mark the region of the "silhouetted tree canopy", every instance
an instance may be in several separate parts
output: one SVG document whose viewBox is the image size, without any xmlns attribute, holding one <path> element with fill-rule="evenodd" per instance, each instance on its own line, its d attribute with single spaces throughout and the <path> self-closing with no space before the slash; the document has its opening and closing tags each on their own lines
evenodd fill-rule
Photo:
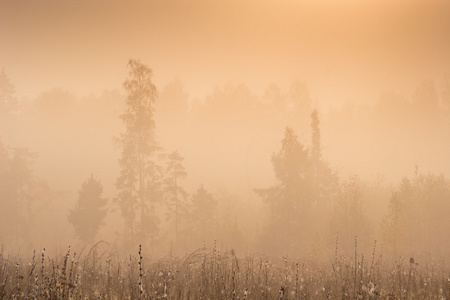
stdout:
<svg viewBox="0 0 450 300">
<path fill-rule="evenodd" d="M 272 163 L 275 175 L 278 181 L 276 185 L 270 188 L 264 189 L 257 189 L 256 191 L 263 199 L 267 204 L 269 208 L 269 223 L 267 227 L 265 236 L 268 243 L 273 243 L 278 250 L 284 249 L 288 252 L 294 248 L 300 246 L 302 238 L 301 234 L 307 232 L 301 228 L 306 225 L 312 202 L 312 184 L 309 170 L 310 166 L 310 161 L 308 150 L 299 142 L 297 137 L 292 129 L 287 126 L 281 144 L 281 149 L 272 155 Z"/>
<path fill-rule="evenodd" d="M 103 188 L 100 181 L 92 176 L 83 182 L 80 190 L 79 191 L 79 195 L 74 209 L 70 210 L 68 218 L 69 222 L 74 226 L 77 237 L 85 243 L 93 243 L 96 235 L 101 226 L 104 225 L 104 220 L 107 214 L 106 204 L 107 205 L 107 199 L 102 197 Z"/>
<path fill-rule="evenodd" d="M 424 246 L 428 252 L 441 251 L 440 245 L 447 245 L 450 241 L 448 233 L 450 230 L 450 180 L 443 175 L 423 174 L 417 173 L 411 178 L 405 177 L 399 186 L 395 191 L 389 203 L 388 211 L 382 224 L 382 236 L 387 246 L 392 250 L 394 255 L 407 251 L 412 254 Z"/>
<path fill-rule="evenodd" d="M 218 232 L 216 231 L 217 223 L 216 214 L 217 202 L 212 194 L 206 190 L 203 186 L 199 186 L 201 187 L 192 195 L 191 202 L 192 207 L 191 210 L 191 220 L 193 224 L 193 236 L 197 243 L 201 243 L 205 241 L 211 241 L 217 238 L 214 235 Z"/>
</svg>

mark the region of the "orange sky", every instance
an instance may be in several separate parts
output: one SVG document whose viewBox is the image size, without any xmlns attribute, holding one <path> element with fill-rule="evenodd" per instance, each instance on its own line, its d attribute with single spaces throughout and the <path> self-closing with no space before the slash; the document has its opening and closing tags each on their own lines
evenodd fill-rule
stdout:
<svg viewBox="0 0 450 300">
<path fill-rule="evenodd" d="M 127 58 L 139 58 L 154 70 L 154 80 L 159 88 L 174 78 L 180 78 L 191 97 L 201 97 L 229 81 L 234 83 L 245 82 L 254 91 L 260 93 L 272 82 L 286 88 L 295 79 L 306 80 L 310 86 L 314 100 L 323 103 L 376 99 L 383 89 L 393 88 L 410 92 L 422 80 L 428 78 L 439 80 L 450 70 L 450 1 L 329 1 L 166 1 L 0 0 L 0 64 L 15 85 L 19 97 L 33 98 L 40 92 L 55 87 L 62 87 L 79 94 L 99 93 L 104 89 L 120 88 L 126 74 Z"/>
</svg>

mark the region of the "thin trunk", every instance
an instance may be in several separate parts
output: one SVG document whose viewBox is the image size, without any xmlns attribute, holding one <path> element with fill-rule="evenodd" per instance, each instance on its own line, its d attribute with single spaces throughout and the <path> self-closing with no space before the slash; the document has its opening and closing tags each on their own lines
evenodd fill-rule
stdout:
<svg viewBox="0 0 450 300">
<path fill-rule="evenodd" d="M 175 175 L 175 235 L 176 247 L 178 244 L 178 199 L 177 195 L 178 193 L 177 179 Z"/>
<path fill-rule="evenodd" d="M 393 243 L 394 248 L 393 246 L 394 250 L 393 248 L 394 254 L 394 261 L 396 258 L 396 240 L 397 224 L 396 218 L 394 215 L 394 222 Z"/>
<path fill-rule="evenodd" d="M 138 135 L 137 156 L 138 154 L 138 173 L 139 171 L 138 178 L 138 183 L 139 189 L 138 193 L 140 210 L 140 229 L 141 237 L 143 237 L 144 233 L 144 228 L 143 223 L 144 225 L 145 212 L 144 189 L 144 160 L 142 151 L 143 141 L 142 132 L 140 131 Z M 144 241 L 139 241 L 142 242 Z"/>
</svg>

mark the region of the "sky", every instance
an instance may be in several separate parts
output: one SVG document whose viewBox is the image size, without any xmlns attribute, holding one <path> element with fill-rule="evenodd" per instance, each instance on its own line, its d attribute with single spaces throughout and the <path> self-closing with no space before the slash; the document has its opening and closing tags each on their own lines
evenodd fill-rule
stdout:
<svg viewBox="0 0 450 300">
<path fill-rule="evenodd" d="M 179 79 L 190 101 L 203 100 L 213 93 L 214 88 L 243 83 L 254 93 L 262 96 L 270 84 L 276 84 L 286 93 L 293 81 L 303 81 L 307 84 L 314 107 L 318 107 L 323 121 L 323 146 L 328 158 L 339 168 L 344 166 L 359 174 L 362 168 L 370 173 L 379 166 L 364 147 L 352 154 L 351 149 L 362 144 L 359 139 L 345 131 L 353 141 L 346 148 L 342 147 L 341 135 L 333 131 L 335 124 L 324 119 L 337 108 L 375 103 L 383 92 L 392 90 L 410 99 L 419 85 L 425 80 L 434 80 L 438 89 L 443 78 L 450 75 L 450 2 L 437 0 L 425 1 L 382 0 L 306 1 L 273 0 L 257 1 L 207 1 L 197 0 L 189 1 L 57 0 L 0 0 L 0 65 L 16 88 L 16 94 L 19 99 L 33 101 L 42 93 L 59 87 L 77 96 L 101 95 L 104 90 L 120 90 L 123 94 L 122 84 L 127 75 L 127 63 L 130 58 L 137 58 L 154 70 L 153 81 L 160 92 L 175 79 Z M 411 168 L 411 161 L 423 164 L 418 158 L 413 157 L 397 172 L 402 175 Z M 259 154 L 268 158 L 278 145 L 282 130 L 277 132 L 275 146 Z M 357 172 L 348 167 L 357 162 L 362 161 Z M 310 140 L 307 133 L 299 132 L 302 142 Z M 6 141 L 15 146 L 13 137 L 12 133 Z M 266 167 L 270 171 L 270 159 L 265 159 Z M 435 159 L 434 164 L 441 167 L 441 159 Z M 41 149 L 40 154 L 43 162 L 46 151 Z M 22 146 L 33 148 L 26 140 Z M 47 155 L 51 160 L 55 155 L 50 151 Z"/>
<path fill-rule="evenodd" d="M 313 99 L 325 105 L 339 105 L 348 101 L 372 101 L 384 90 L 409 91 L 424 79 L 438 79 L 449 73 L 450 66 L 450 3 L 446 1 L 324 1 L 172 1 L 0 0 L 0 65 L 16 87 L 16 94 L 19 98 L 33 99 L 41 92 L 58 86 L 81 95 L 101 93 L 104 89 L 120 89 L 126 74 L 126 64 L 129 58 L 139 58 L 153 69 L 155 83 L 160 88 L 175 78 L 180 79 L 192 99 L 201 99 L 216 87 L 230 82 L 236 84 L 244 82 L 255 92 L 261 94 L 268 85 L 274 83 L 286 88 L 294 80 L 306 81 L 311 90 Z"/>
</svg>

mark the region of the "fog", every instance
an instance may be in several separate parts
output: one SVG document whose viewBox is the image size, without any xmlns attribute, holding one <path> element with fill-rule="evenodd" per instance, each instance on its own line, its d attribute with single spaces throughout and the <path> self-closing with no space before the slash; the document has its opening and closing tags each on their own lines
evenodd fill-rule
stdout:
<svg viewBox="0 0 450 300">
<path fill-rule="evenodd" d="M 341 250 L 351 254 L 356 235 L 361 249 L 369 251 L 377 240 L 389 255 L 450 254 L 450 78 L 450 5 L 444 1 L 308 1 L 189 1 L 104 1 L 0 0 L 0 142 L 0 243 L 7 249 L 64 249 L 69 245 L 80 248 L 102 241 L 121 252 L 136 251 L 138 243 L 151 250 L 153 256 L 185 255 L 205 245 L 246 253 L 299 255 L 319 257 L 333 254 L 338 235 Z M 133 118 L 140 120 L 147 125 L 131 125 Z M 136 77 L 148 84 L 133 86 Z M 145 85 L 145 96 L 136 96 Z"/>
</svg>

